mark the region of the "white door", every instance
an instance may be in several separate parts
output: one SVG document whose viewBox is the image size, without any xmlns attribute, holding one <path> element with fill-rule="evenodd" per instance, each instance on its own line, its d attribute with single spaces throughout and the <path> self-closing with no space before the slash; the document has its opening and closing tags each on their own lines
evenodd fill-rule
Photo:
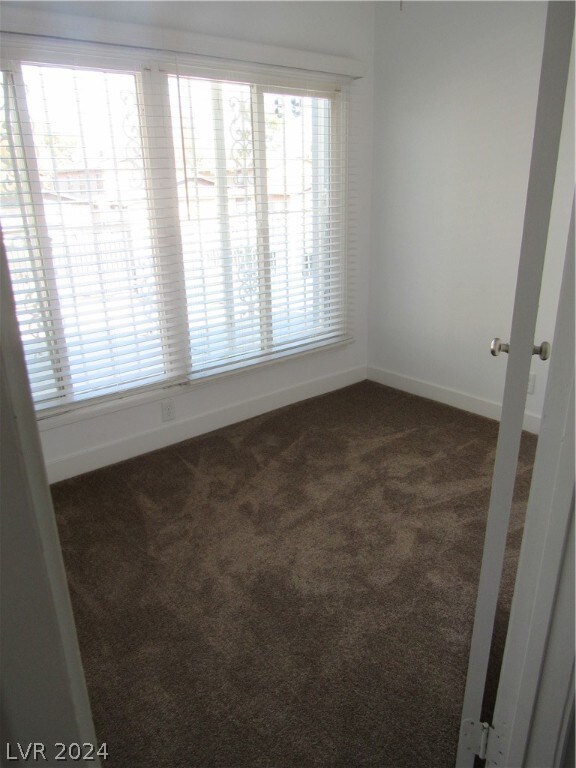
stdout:
<svg viewBox="0 0 576 768">
<path fill-rule="evenodd" d="M 544 47 L 522 241 L 510 340 L 509 345 L 494 345 L 493 353 L 508 352 L 509 356 L 482 563 L 462 715 L 462 723 L 456 764 L 458 768 L 472 768 L 476 754 L 480 754 L 489 731 L 480 721 L 483 698 L 507 536 L 508 525 L 514 487 L 532 354 L 545 351 L 534 345 L 534 337 L 556 172 L 565 101 L 574 23 L 574 7 L 573 3 L 551 2 L 548 6 Z"/>
<path fill-rule="evenodd" d="M 493 756 L 491 748 L 487 753 L 487 766 L 535 768 L 560 766 L 574 701 L 574 541 L 573 537 L 575 476 L 574 419 L 575 337 L 574 310 L 574 203 L 572 213 L 550 370 L 518 570 L 490 737 L 498 745 Z"/>
</svg>

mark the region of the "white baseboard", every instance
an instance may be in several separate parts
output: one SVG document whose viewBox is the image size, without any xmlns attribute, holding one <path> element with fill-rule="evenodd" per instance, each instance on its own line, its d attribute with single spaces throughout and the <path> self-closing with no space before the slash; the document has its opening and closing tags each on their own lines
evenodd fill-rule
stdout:
<svg viewBox="0 0 576 768">
<path fill-rule="evenodd" d="M 404 376 L 377 367 L 367 366 L 367 378 L 390 387 L 442 403 L 499 421 L 501 412 L 501 403 L 480 398 L 461 392 L 443 387 L 417 379 Z M 538 435 L 540 426 L 540 416 L 526 412 L 524 416 L 524 430 Z"/>
<path fill-rule="evenodd" d="M 366 367 L 360 366 L 328 376 L 311 380 L 291 387 L 279 389 L 265 395 L 242 401 L 222 409 L 205 413 L 167 424 L 157 428 L 128 436 L 122 440 L 101 444 L 94 448 L 59 458 L 46 464 L 48 480 L 52 483 L 137 456 L 232 424 L 308 398 L 324 394 L 364 380 L 366 379 Z"/>
<path fill-rule="evenodd" d="M 131 435 L 122 440 L 102 444 L 96 447 L 47 462 L 46 468 L 50 484 L 55 482 L 137 456 L 258 415 L 368 379 L 384 385 L 490 418 L 500 420 L 500 404 L 426 382 L 397 374 L 380 368 L 359 366 L 333 375 L 311 380 L 291 387 L 279 389 L 265 395 L 239 402 L 222 409 L 208 412 L 164 425 L 154 429 Z M 535 434 L 539 431 L 540 417 L 526 412 L 524 420 L 524 429 Z"/>
</svg>

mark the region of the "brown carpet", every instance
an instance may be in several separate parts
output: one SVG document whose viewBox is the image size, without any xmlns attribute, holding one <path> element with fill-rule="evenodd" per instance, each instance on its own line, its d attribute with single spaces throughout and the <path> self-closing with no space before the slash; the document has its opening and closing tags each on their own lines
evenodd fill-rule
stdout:
<svg viewBox="0 0 576 768">
<path fill-rule="evenodd" d="M 381 768 L 450 768 L 454 763 L 497 430 L 497 423 L 366 381 L 56 485 L 52 488 L 98 738 L 108 743 L 110 768 L 284 768 L 377 766 Z M 499 626 L 505 626 L 536 440 L 526 435 L 522 447 Z"/>
</svg>

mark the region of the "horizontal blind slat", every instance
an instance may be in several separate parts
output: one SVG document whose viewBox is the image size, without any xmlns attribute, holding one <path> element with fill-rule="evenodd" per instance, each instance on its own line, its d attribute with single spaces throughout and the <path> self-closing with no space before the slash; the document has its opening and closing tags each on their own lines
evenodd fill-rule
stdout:
<svg viewBox="0 0 576 768">
<path fill-rule="evenodd" d="M 5 164 L 0 205 L 20 326 L 37 407 L 49 408 L 139 388 L 147 382 L 170 382 L 246 365 L 346 337 L 348 268 L 346 263 L 347 179 L 345 105 L 341 89 L 293 87 L 232 78 L 194 76 L 192 72 L 120 69 L 22 62 L 22 77 L 2 73 L 4 123 L 10 126 L 9 164 Z"/>
</svg>

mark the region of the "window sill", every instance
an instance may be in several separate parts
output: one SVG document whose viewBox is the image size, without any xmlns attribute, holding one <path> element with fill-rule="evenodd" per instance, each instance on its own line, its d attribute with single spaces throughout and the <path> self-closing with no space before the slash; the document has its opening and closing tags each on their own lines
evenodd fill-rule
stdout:
<svg viewBox="0 0 576 768">
<path fill-rule="evenodd" d="M 231 377 L 247 376 L 269 367 L 297 360 L 305 356 L 330 351 L 350 345 L 354 340 L 350 335 L 297 352 L 282 352 L 271 358 L 257 363 L 246 364 L 230 370 L 199 375 L 186 380 L 161 386 L 152 384 L 144 390 L 119 395 L 113 398 L 98 402 L 92 401 L 85 404 L 75 404 L 68 410 L 50 414 L 37 414 L 38 429 L 41 433 L 54 429 L 62 428 L 71 424 L 105 416 L 132 408 L 144 406 L 169 397 L 180 395 Z"/>
</svg>

